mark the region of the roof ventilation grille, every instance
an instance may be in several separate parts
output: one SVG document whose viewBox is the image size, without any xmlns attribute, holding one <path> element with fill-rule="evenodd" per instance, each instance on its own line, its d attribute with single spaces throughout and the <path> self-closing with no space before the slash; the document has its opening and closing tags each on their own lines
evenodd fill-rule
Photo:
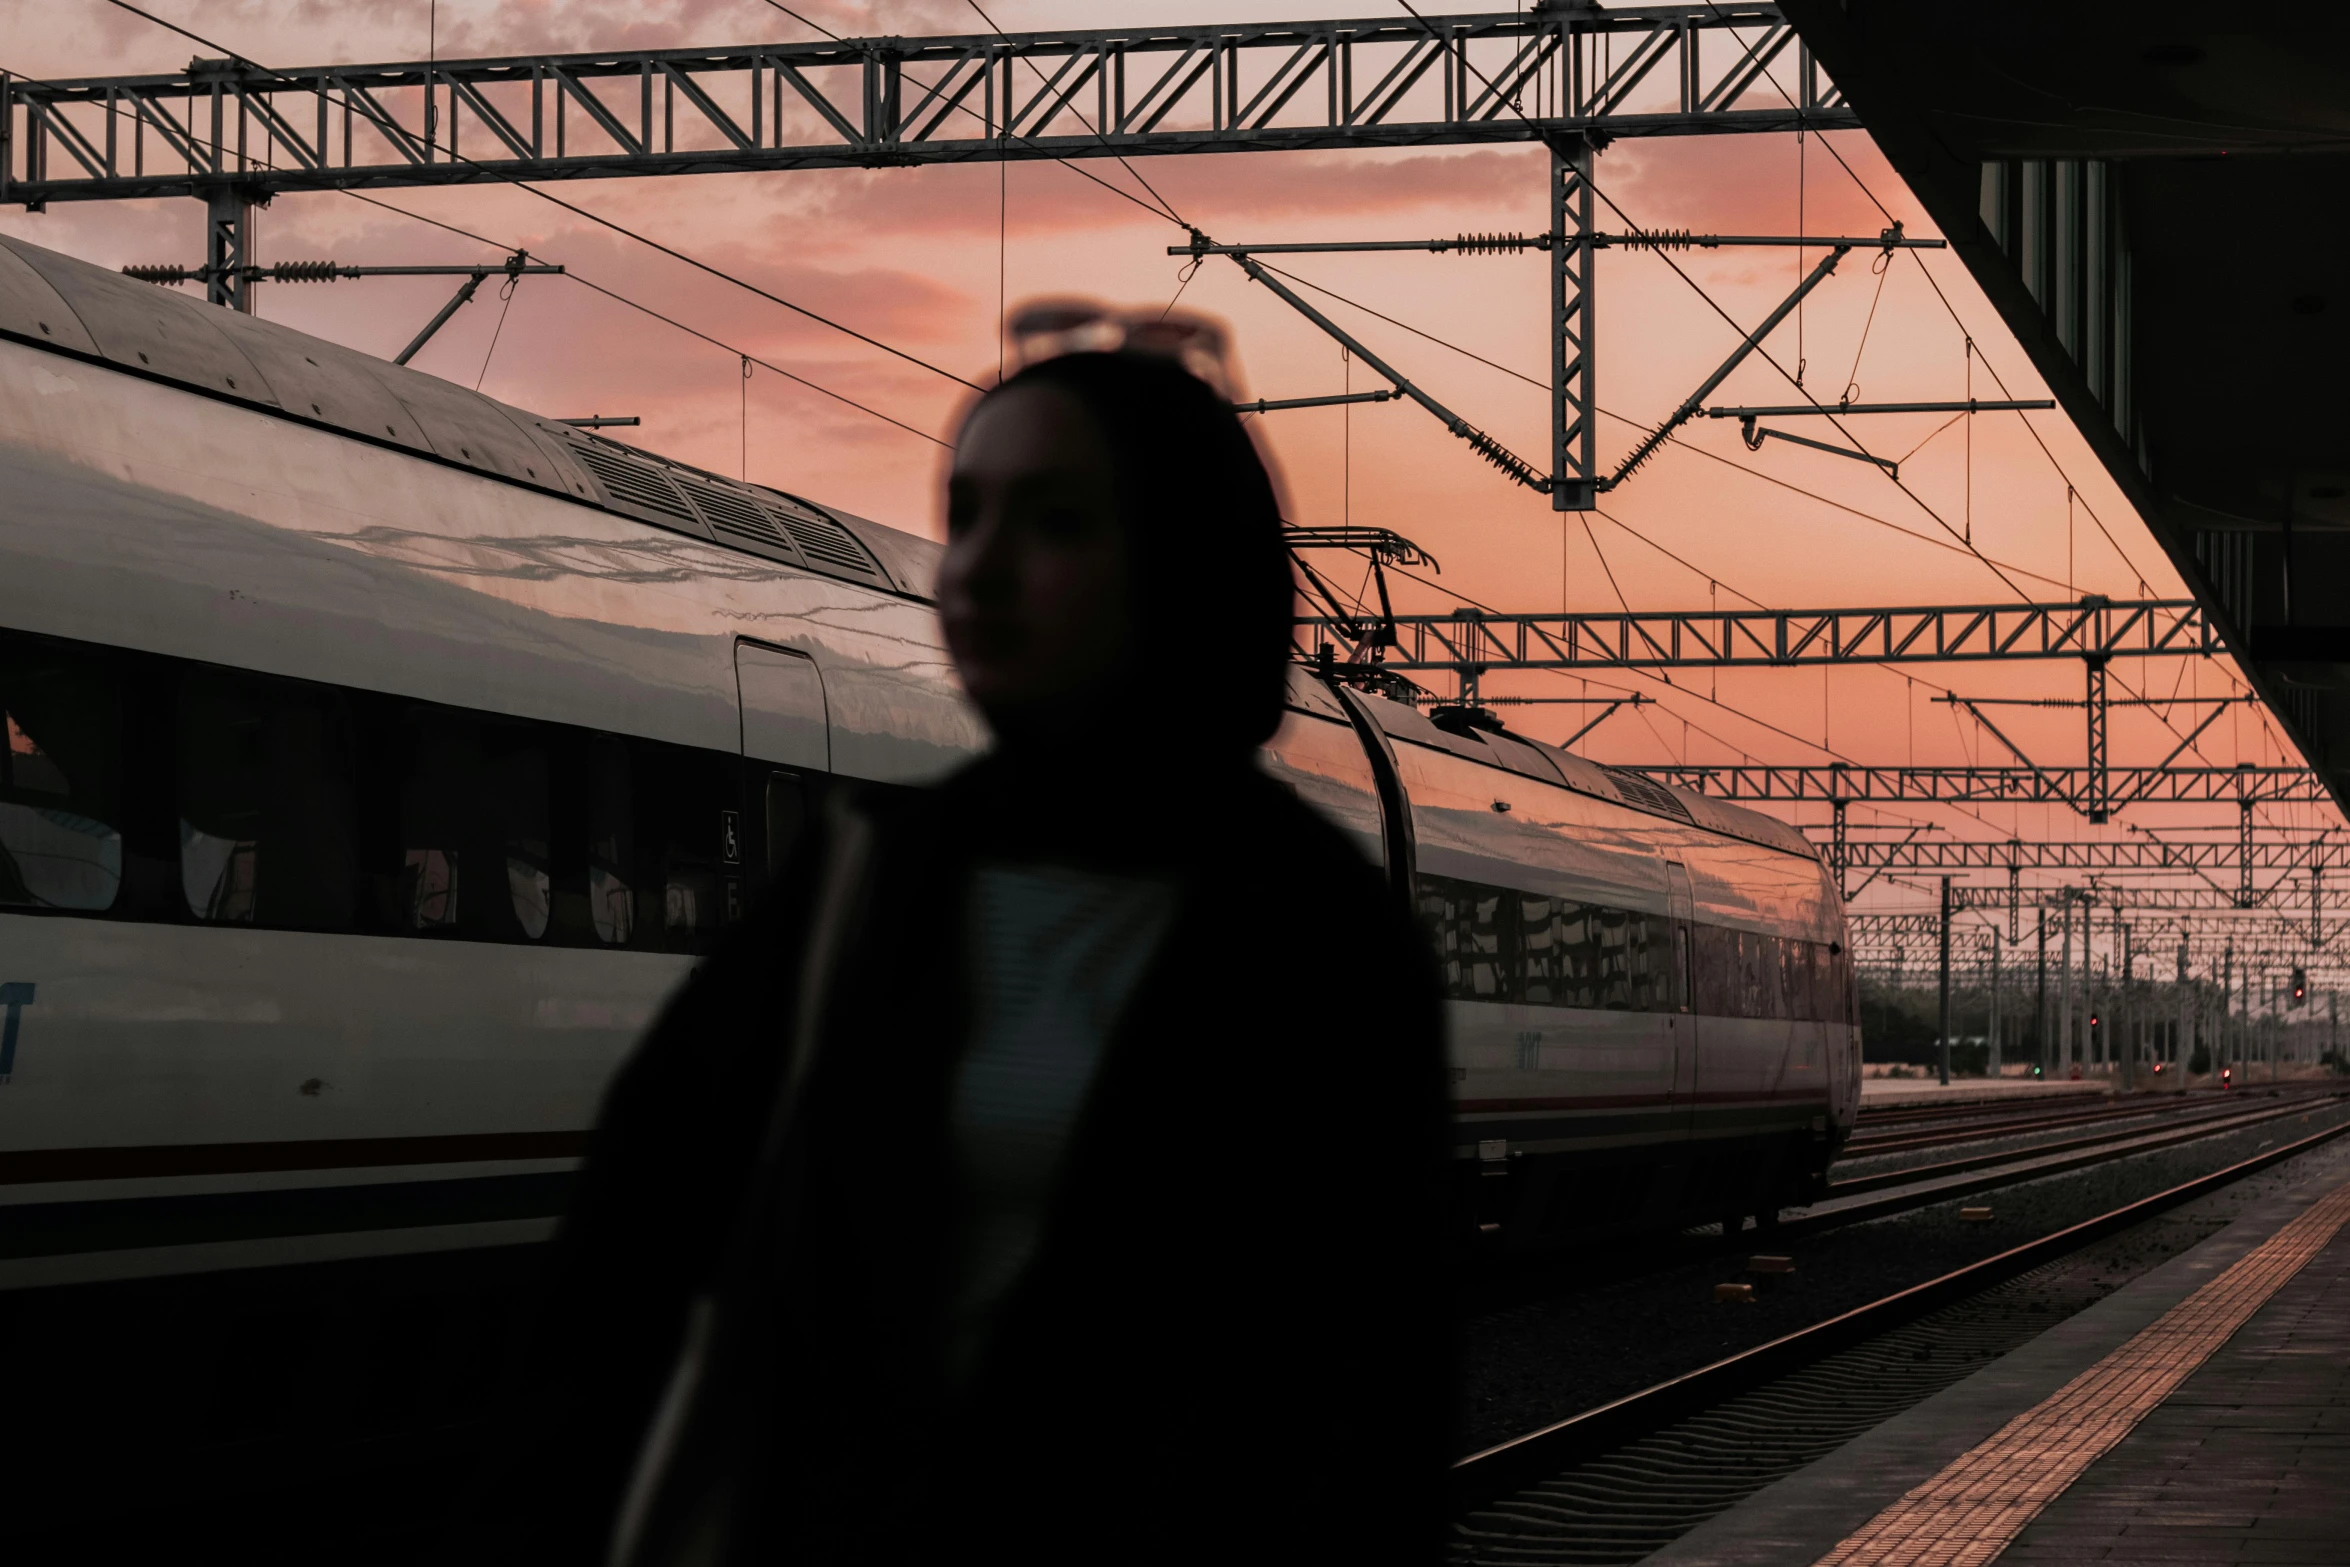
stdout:
<svg viewBox="0 0 2350 1567">
<path fill-rule="evenodd" d="M 793 541 L 811 563 L 878 579 L 880 575 L 874 563 L 861 544 L 840 523 L 803 505 L 788 502 L 774 506 L 774 511 Z"/>
<path fill-rule="evenodd" d="M 569 448 L 609 493 L 615 502 L 690 523 L 697 520 L 692 508 L 659 468 L 596 445 L 578 441 Z"/>
<path fill-rule="evenodd" d="M 1644 775 L 1610 767 L 1603 769 L 1620 794 L 1629 802 L 1658 813 L 1672 816 L 1685 822 L 1693 822 L 1693 817 L 1686 805 L 1674 792 Z"/>
<path fill-rule="evenodd" d="M 712 484 L 681 476 L 679 481 L 713 529 L 722 536 L 746 540 L 765 546 L 790 552 L 790 541 L 768 514 L 750 496 Z"/>
</svg>

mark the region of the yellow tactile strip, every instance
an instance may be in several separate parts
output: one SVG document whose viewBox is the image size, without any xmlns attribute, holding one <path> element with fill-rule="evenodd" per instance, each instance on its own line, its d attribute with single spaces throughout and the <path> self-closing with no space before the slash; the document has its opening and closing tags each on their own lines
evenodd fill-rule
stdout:
<svg viewBox="0 0 2350 1567">
<path fill-rule="evenodd" d="M 1821 1559 L 1818 1567 L 1979 1567 L 1997 1557 L 2024 1527 L 2177 1388 L 2350 1221 L 2350 1183 L 2331 1192 L 2087 1371 L 1892 1504 Z"/>
</svg>

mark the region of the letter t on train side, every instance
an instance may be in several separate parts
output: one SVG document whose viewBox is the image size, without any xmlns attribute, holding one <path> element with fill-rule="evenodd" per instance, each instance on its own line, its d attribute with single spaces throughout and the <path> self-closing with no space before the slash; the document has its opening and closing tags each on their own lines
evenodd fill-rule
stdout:
<svg viewBox="0 0 2350 1567">
<path fill-rule="evenodd" d="M 34 1002 L 36 986 L 31 982 L 0 983 L 0 1007 L 5 1009 L 4 1020 L 0 1020 L 0 1085 L 9 1082 L 12 1076 L 22 1010 Z"/>
</svg>

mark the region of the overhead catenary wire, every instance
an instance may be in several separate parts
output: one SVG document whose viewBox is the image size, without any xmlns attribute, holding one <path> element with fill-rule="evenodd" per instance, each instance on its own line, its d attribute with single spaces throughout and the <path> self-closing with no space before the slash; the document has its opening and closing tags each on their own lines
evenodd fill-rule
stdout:
<svg viewBox="0 0 2350 1567">
<path fill-rule="evenodd" d="M 1670 445 L 1922 543 L 1951 553 L 1980 555 L 1964 543 L 1937 537 L 1808 489 L 1700 446 L 1675 440 Z M 1286 280 L 1478 364 L 1547 392 L 1547 383 L 1299 275 L 1267 263 L 1259 263 Z M 2055 587 L 2065 587 L 2063 580 L 2011 562 L 1997 561 L 2003 570 Z M 1649 426 L 1602 406 L 1597 410 L 1605 417 L 1644 432 Z"/>
<path fill-rule="evenodd" d="M 950 444 L 927 432 L 664 313 L 659 310 L 602 285 L 572 269 L 565 277 L 597 294 L 757 366 L 943 448 Z M 352 198 L 394 214 L 485 245 L 497 246 L 502 243 L 441 219 L 430 217 L 355 191 L 345 191 Z"/>
<path fill-rule="evenodd" d="M 1818 133 L 1821 144 L 1860 191 L 1888 222 L 1898 221 L 1868 183 L 1854 170 L 1822 128 Z M 1953 323 L 1965 334 L 1967 327 L 1922 256 L 1916 258 L 1922 274 Z M 2143 590 L 2146 578 L 2121 544 L 2092 509 L 2091 517 L 2125 566 L 2129 568 Z M 2050 464 L 2070 488 L 2073 480 L 2030 420 L 2024 418 L 2023 423 Z M 1767 64 L 1762 75 L 1800 117 L 1805 111 Z M 2013 400 L 2002 377 L 1986 357 L 1983 364 L 2004 396 Z M 1719 18 L 1722 14 L 1717 0 L 1706 0 L 1709 9 Z"/>
<path fill-rule="evenodd" d="M 1341 303 L 1360 310 L 1379 319 L 1442 347 L 1449 349 L 1488 367 L 1532 384 L 1540 384 L 1524 374 L 1509 367 L 1475 354 L 1448 341 L 1375 310 L 1336 292 L 1293 275 L 1284 273 L 1292 281 L 1297 282 Z M 1903 533 L 1908 536 L 1919 539 L 1936 547 L 1957 551 L 1959 547 L 1934 538 L 1929 535 L 1923 535 L 1902 527 L 1885 519 L 1878 518 L 1813 493 L 1787 483 L 1772 476 L 1720 457 L 1700 447 L 1690 446 L 1686 449 L 1740 471 L 1792 490 L 1807 497 L 1838 508 Z M 1665 549 L 1654 541 L 1641 535 L 1617 518 L 1603 510 L 1601 516 L 1630 532 L 1655 548 L 1698 575 L 1708 576 L 1710 580 L 1718 580 L 1693 563 Z M 1790 738 L 1798 740 L 1807 746 L 1820 750 L 1826 754 L 1841 760 L 1851 760 L 1830 748 L 1811 741 L 1806 737 L 1797 735 L 1758 719 L 1753 719 L 1751 715 L 1739 710 L 1725 707 L 1725 711 L 1736 712 L 1740 717 L 1749 719 Z M 1975 811 L 1969 810 L 1957 802 L 1946 802 L 1947 806 L 1958 813 L 1980 823 L 1984 826 L 1993 830 L 1999 830 L 1992 823 Z M 1595 552 L 1599 556 L 1603 569 L 1607 569 L 1611 586 L 1615 588 L 1620 606 L 1625 603 L 1620 587 L 1616 587 L 1615 580 L 1603 553 L 1598 548 L 1596 540 L 1592 540 Z M 1916 683 L 1925 685 L 1932 689 L 1949 695 L 1952 688 L 1945 687 L 1936 682 L 1912 676 Z M 1758 608 L 1765 607 L 1761 601 L 1732 587 L 1732 591 Z M 2040 580 L 2049 582 L 2052 586 L 2056 585 L 2054 579 L 2039 577 L 2037 573 L 2032 573 L 2020 567 L 2016 568 L 2020 574 L 2034 577 Z M 1630 424 L 1634 422 L 1626 420 L 1621 416 L 1604 409 L 1600 411 L 1624 423 Z M 1475 603 L 1464 595 L 1460 595 L 1454 590 L 1447 589 L 1446 592 L 1453 592 L 1455 597 L 1461 597 L 1464 602 Z M 1671 687 L 1672 682 L 1668 679 L 1661 682 Z M 1673 686 L 1675 690 L 1688 689 L 1678 686 Z M 1728 745 L 1728 741 L 1721 741 L 1724 745 Z M 1742 748 L 1730 746 L 1734 750 Z M 1706 698 L 1700 693 L 1701 700 Z M 2197 754 L 2201 754 L 2199 747 Z"/>
<path fill-rule="evenodd" d="M 1189 227 L 1187 220 L 1143 177 L 1123 155 L 1116 155 L 1115 160 L 1149 195 L 1161 216 L 1180 226 Z M 1007 36 L 976 0 L 965 0 L 970 7 L 999 38 L 1008 42 Z M 1071 103 L 1068 109 L 1098 141 L 1107 146 L 1108 138 Z M 1050 86 L 1034 61 L 1022 56 L 1023 61 L 1041 85 Z"/>
<path fill-rule="evenodd" d="M 2027 597 L 2008 573 L 1974 548 L 1971 542 L 1893 472 L 1885 475 L 1890 482 L 1947 532 L 1964 543 L 1966 552 L 1977 559 L 2020 599 Z M 1656 255 L 1716 314 L 1744 339 L 1750 334 L 1662 248 L 1656 248 Z M 1586 187 L 1635 233 L 1645 236 L 1648 232 L 1587 173 L 1582 177 Z M 1810 402 L 1826 410 L 1794 374 L 1758 343 L 1752 350 Z M 1397 0 L 1398 5 L 1416 20 L 1440 48 L 1445 40 L 1409 0 Z M 1873 459 L 1874 454 L 1840 419 L 1829 413 L 1830 423 L 1859 451 Z M 1459 56 L 1462 63 L 1499 95 L 1490 78 L 1469 60 L 1465 50 Z M 1524 120 L 1523 110 L 1513 105 L 1513 110 Z"/>
<path fill-rule="evenodd" d="M 752 362 L 826 398 L 937 445 L 947 445 L 936 436 L 776 363 L 738 348 L 622 293 L 592 281 L 574 269 L 563 269 L 563 276 L 595 293 L 657 321 Z M 476 233 L 455 224 L 406 209 L 354 190 L 344 189 L 337 192 L 346 197 L 511 255 L 520 248 Z M 123 114 L 128 111 L 109 105 L 108 113 Z M 10 72 L 20 80 L 38 80 L 23 74 Z"/>
<path fill-rule="evenodd" d="M 2020 599 L 2028 597 L 2006 571 L 1975 547 L 1971 538 L 1971 528 L 1964 531 L 1955 528 L 1894 473 L 1888 472 L 1888 479 L 1955 539 L 1960 540 L 1965 552 L 1983 563 Z M 1813 404 L 1829 416 L 1831 425 L 1853 443 L 1854 448 L 1863 454 L 1873 456 L 1865 445 L 1824 405 L 1805 388 L 1798 377 L 1789 373 L 1765 347 L 1757 345 L 1754 351 Z M 1735 319 L 1699 284 L 1660 247 L 1650 247 L 1656 249 L 1659 257 L 1704 302 L 1734 330 L 1743 331 Z M 1586 175 L 1585 182 L 1597 198 L 1616 214 L 1619 219 L 1638 234 L 1647 232 L 1597 183 Z M 1832 145 L 1823 138 L 1823 143 L 1845 171 L 1862 189 L 1883 216 L 1898 229 L 1899 222 L 1850 167 Z M 2141 590 L 2145 591 L 2145 579 L 2102 521 L 2092 512 L 2092 518 L 2125 565 L 2129 567 L 2140 584 Z M 1965 324 L 1920 258 L 1921 271 L 1955 324 L 1965 331 Z M 2026 420 L 2026 427 L 2058 473 L 2065 476 L 2068 488 L 2068 509 L 2073 497 L 2073 486 L 2061 463 L 2057 461 L 2036 429 Z M 1441 44 L 1442 40 L 1435 30 L 1408 0 L 1397 0 L 1398 5 L 1414 18 L 1430 36 Z M 1463 64 L 1491 89 L 1495 87 L 1490 78 L 1470 61 L 1464 52 L 1460 57 Z M 2012 395 L 1995 369 L 1986 360 L 1986 368 L 1990 370 L 2001 391 L 2012 400 Z M 1765 73 L 1772 84 L 1792 106 L 1795 102 L 1767 69 Z M 1524 118 L 1523 109 L 1512 103 L 1513 112 Z M 1719 16 L 1719 8 L 1708 0 L 1709 6 Z M 2176 736 L 2177 730 L 2166 722 L 2165 726 Z M 1873 321 L 1874 308 L 1872 304 L 1871 316 Z M 1882 285 L 1882 273 L 1880 279 L 1880 293 Z M 1865 331 L 1862 344 L 1865 348 Z M 1886 265 L 1889 271 L 1889 257 Z"/>
<path fill-rule="evenodd" d="M 888 343 L 592 211 L 537 187 L 522 177 L 484 165 L 449 148 L 441 148 L 445 155 L 504 183 L 704 273 L 857 340 L 894 357 L 975 391 L 985 390 L 979 384 Z M 262 72 L 269 69 L 215 41 L 147 11 L 127 0 L 104 1 Z"/>
</svg>

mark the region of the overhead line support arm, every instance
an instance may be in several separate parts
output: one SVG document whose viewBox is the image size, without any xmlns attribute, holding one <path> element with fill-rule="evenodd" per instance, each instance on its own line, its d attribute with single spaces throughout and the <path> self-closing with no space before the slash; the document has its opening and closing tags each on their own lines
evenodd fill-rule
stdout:
<svg viewBox="0 0 2350 1567">
<path fill-rule="evenodd" d="M 1714 392 L 1837 266 L 1853 247 L 1844 244 L 1831 249 L 1794 290 L 1662 424 L 1648 434 L 1621 463 L 1615 473 L 1598 487 L 1604 492 L 1618 486 L 1647 461 L 1672 433 L 1699 413 L 1706 398 Z"/>
<path fill-rule="evenodd" d="M 1484 432 L 1437 401 L 1244 252 L 1230 252 L 1230 257 L 1249 277 L 1276 295 L 1340 344 L 1374 372 L 1391 381 L 1396 391 L 1419 404 L 1455 435 L 1520 484 L 1541 493 L 1548 493 L 1551 481 Z"/>
</svg>

